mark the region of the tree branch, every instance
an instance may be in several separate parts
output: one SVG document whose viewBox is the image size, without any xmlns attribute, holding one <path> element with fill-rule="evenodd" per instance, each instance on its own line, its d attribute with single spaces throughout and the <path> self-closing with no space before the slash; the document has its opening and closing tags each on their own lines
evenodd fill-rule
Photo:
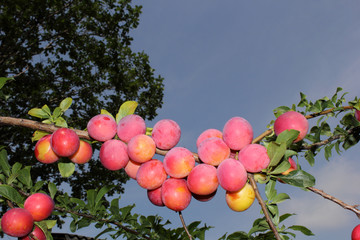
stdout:
<svg viewBox="0 0 360 240">
<path fill-rule="evenodd" d="M 307 187 L 307 189 L 323 197 L 324 198 L 329 200 L 339 205 L 345 209 L 349 210 L 355 213 L 360 220 L 360 211 L 357 207 L 359 206 L 357 205 L 350 205 L 335 197 L 328 194 L 321 190 L 314 187 Z"/>
<path fill-rule="evenodd" d="M 253 174 L 248 173 L 248 177 L 250 181 L 250 183 L 253 188 L 255 192 L 255 195 L 258 201 L 265 216 L 267 222 L 270 228 L 274 234 L 277 240 L 281 240 L 281 238 L 276 228 L 276 227 L 272 221 L 269 213 L 266 207 L 266 205 L 264 201 L 261 196 L 259 191 L 255 180 Z"/>
</svg>

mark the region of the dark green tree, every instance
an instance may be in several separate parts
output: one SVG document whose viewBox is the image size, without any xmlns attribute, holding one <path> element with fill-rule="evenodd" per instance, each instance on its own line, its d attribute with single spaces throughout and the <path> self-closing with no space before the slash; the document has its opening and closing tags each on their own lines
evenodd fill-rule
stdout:
<svg viewBox="0 0 360 240">
<path fill-rule="evenodd" d="M 70 127 L 85 129 L 88 120 L 93 116 L 100 113 L 101 107 L 114 114 L 125 100 L 133 100 L 138 102 L 139 106 L 136 113 L 149 120 L 156 116 L 156 109 L 161 108 L 163 96 L 163 78 L 155 75 L 149 63 L 149 57 L 143 52 L 133 52 L 130 46 L 133 39 L 129 33 L 138 26 L 141 7 L 133 5 L 130 0 L 2 0 L 0 4 L 0 77 L 14 77 L 7 82 L 0 100 L 0 115 L 24 118 L 32 118 L 26 113 L 35 106 L 42 107 L 45 103 L 53 110 L 65 97 L 71 97 L 74 101 L 65 117 Z M 65 181 L 70 185 L 75 196 L 85 193 L 84 189 L 110 182 L 114 183 L 118 192 L 122 191 L 121 183 L 128 179 L 122 171 L 109 173 L 100 167 L 99 161 L 95 159 L 85 167 L 79 166 L 75 174 L 69 179 L 60 178 L 56 165 L 37 165 L 32 151 L 34 146 L 29 139 L 29 129 L 0 126 L 1 145 L 8 146 L 11 157 L 25 164 L 36 164 L 31 171 L 41 179 L 53 179 L 59 184 Z"/>
</svg>

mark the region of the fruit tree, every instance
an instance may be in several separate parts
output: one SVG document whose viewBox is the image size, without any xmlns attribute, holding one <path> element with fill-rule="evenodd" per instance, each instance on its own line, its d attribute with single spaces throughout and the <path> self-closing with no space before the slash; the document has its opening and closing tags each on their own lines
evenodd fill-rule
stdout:
<svg viewBox="0 0 360 240">
<path fill-rule="evenodd" d="M 107 195 L 113 186 L 109 185 L 86 189 L 86 199 L 77 198 L 61 191 L 61 187 L 50 181 L 32 181 L 31 165 L 24 165 L 13 159 L 9 160 L 7 154 L 7 146 L 1 146 L 0 159 L 0 199 L 4 207 L 8 209 L 2 217 L 1 226 L 3 233 L 23 239 L 27 237 L 52 239 L 51 230 L 64 216 L 72 219 L 70 226 L 72 231 L 91 226 L 99 229 L 97 237 L 107 234 L 115 239 L 121 237 L 128 239 L 205 239 L 205 232 L 210 228 L 197 221 L 186 225 L 183 214 L 192 201 L 208 202 L 217 194 L 218 187 L 226 191 L 224 198 L 226 203 L 231 210 L 239 212 L 239 216 L 256 202 L 260 205 L 262 210 L 257 219 L 252 219 L 253 225 L 250 230 L 242 229 L 231 234 L 225 234 L 219 239 L 293 239 L 297 234 L 312 235 L 310 228 L 296 225 L 286 226 L 286 219 L 293 215 L 289 213 L 279 214 L 280 203 L 290 198 L 289 194 L 276 192 L 276 184 L 284 184 L 310 191 L 323 197 L 360 216 L 359 209 L 340 200 L 315 187 L 315 177 L 303 170 L 297 158 L 305 158 L 312 167 L 317 154 L 324 154 L 328 159 L 334 150 L 339 153 L 357 144 L 360 139 L 360 101 L 356 98 L 347 102 L 339 87 L 331 98 L 326 97 L 313 102 L 309 101 L 303 92 L 299 103 L 290 107 L 282 106 L 274 109 L 274 119 L 260 136 L 253 136 L 253 126 L 247 121 L 245 116 L 235 116 L 224 123 L 223 129 L 207 129 L 196 139 L 197 153 L 177 145 L 181 137 L 181 128 L 175 119 L 163 119 L 149 127 L 145 120 L 136 113 L 138 103 L 134 101 L 126 101 L 119 107 L 119 111 L 114 115 L 104 109 L 96 115 L 87 120 L 87 129 L 83 130 L 57 124 L 56 119 L 61 117 L 72 106 L 72 98 L 67 98 L 59 102 L 59 106 L 52 111 L 46 106 L 29 109 L 28 114 L 36 118 L 40 118 L 43 122 L 0 115 L 0 124 L 3 129 L 8 125 L 33 129 L 33 136 L 27 136 L 33 140 L 33 156 L 42 164 L 56 164 L 62 178 L 68 178 L 76 172 L 76 165 L 85 165 L 92 161 L 98 161 L 107 172 L 123 171 L 138 184 L 154 208 L 165 207 L 178 213 L 183 227 L 173 229 L 168 227 L 160 216 L 145 216 L 132 212 L 133 206 L 119 207 L 119 198 Z M 351 234 L 353 240 L 359 239 L 359 226 L 354 225 L 354 230 Z M 0 88 L 4 87 L 9 78 L 0 78 Z M 319 119 L 314 126 L 309 126 L 309 118 Z M 329 122 L 330 118 L 339 119 L 333 127 Z M 265 185 L 265 193 L 260 192 L 258 185 Z M 100 147 L 100 151 L 92 151 L 95 145 Z M 52 123 L 48 123 L 47 119 L 53 119 Z"/>
</svg>

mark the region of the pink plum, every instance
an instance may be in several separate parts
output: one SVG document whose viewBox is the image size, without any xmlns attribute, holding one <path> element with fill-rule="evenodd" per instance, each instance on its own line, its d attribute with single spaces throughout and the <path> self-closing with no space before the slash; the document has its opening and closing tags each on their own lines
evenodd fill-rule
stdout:
<svg viewBox="0 0 360 240">
<path fill-rule="evenodd" d="M 192 152 L 189 150 L 185 148 L 181 147 L 174 147 L 166 153 L 166 154 L 163 161 L 164 168 L 167 174 L 172 177 L 177 178 L 183 178 L 187 176 L 194 167 L 195 165 L 195 159 Z"/>
<path fill-rule="evenodd" d="M 245 119 L 241 117 L 233 117 L 227 121 L 223 129 L 223 138 L 224 142 L 228 145 L 230 149 L 235 150 L 240 150 L 245 146 L 251 143 L 253 138 L 253 131 L 252 127 L 249 122 Z"/>
<path fill-rule="evenodd" d="M 308 121 L 305 117 L 305 116 L 298 112 L 293 111 L 289 111 L 282 114 L 275 120 L 274 125 L 274 130 L 276 135 L 278 135 L 282 132 L 286 130 L 292 130 L 290 129 L 296 130 L 300 132 L 298 136 L 294 141 L 294 142 L 298 142 L 305 138 L 306 135 L 309 129 L 309 125 Z"/>
<path fill-rule="evenodd" d="M 195 194 L 198 195 L 208 195 L 216 191 L 218 187 L 219 184 L 217 175 L 217 171 L 215 167 L 211 165 L 205 164 L 199 164 L 193 168 L 187 178 L 187 185 L 190 191 Z"/>
<path fill-rule="evenodd" d="M 162 187 L 157 188 L 152 190 L 147 190 L 147 194 L 148 198 L 152 204 L 156 205 L 157 206 L 161 206 L 159 207 L 165 206 L 163 202 L 162 203 L 162 198 L 161 191 Z"/>
<path fill-rule="evenodd" d="M 213 137 L 217 137 L 221 139 L 223 135 L 221 131 L 217 129 L 208 129 L 206 130 L 201 133 L 197 139 L 196 144 L 197 147 L 199 147 L 200 143 L 206 139 L 209 138 Z"/>
<path fill-rule="evenodd" d="M 127 143 L 128 141 L 129 143 L 130 139 L 137 135 L 146 133 L 146 124 L 144 120 L 141 116 L 135 114 L 131 114 L 124 117 L 119 121 L 117 128 L 117 134 L 120 139 L 121 140 Z"/>
<path fill-rule="evenodd" d="M 165 206 L 170 209 L 176 211 L 181 211 L 187 208 L 191 201 L 192 195 L 190 191 L 189 191 L 187 187 L 186 180 L 184 179 L 170 178 L 166 180 L 165 181 L 162 186 L 162 200 Z"/>
<path fill-rule="evenodd" d="M 91 118 L 87 125 L 87 130 L 90 137 L 98 141 L 104 142 L 113 138 L 116 134 L 117 125 L 115 119 L 112 117 L 108 115 L 104 114 L 100 114 Z"/>
<path fill-rule="evenodd" d="M 199 201 L 202 202 L 206 202 L 211 200 L 212 199 L 213 199 L 217 192 L 217 190 L 214 191 L 214 192 L 207 195 L 200 195 L 192 193 L 193 198 L 194 198 Z"/>
<path fill-rule="evenodd" d="M 167 177 L 167 175 L 163 166 L 162 162 L 156 159 L 152 159 L 152 160 L 146 162 L 141 165 L 137 172 L 136 177 L 137 182 L 141 187 L 146 189 L 151 190 L 155 189 L 161 186 Z"/>
<path fill-rule="evenodd" d="M 360 120 L 360 111 L 359 110 L 355 110 L 355 117 L 359 122 Z"/>
<path fill-rule="evenodd" d="M 176 146 L 180 139 L 181 135 L 181 130 L 178 124 L 174 121 L 170 119 L 162 119 L 155 124 L 152 131 L 152 137 L 154 140 L 158 149 L 168 150 Z"/>
<path fill-rule="evenodd" d="M 51 136 L 50 142 L 53 150 L 58 156 L 64 157 L 68 157 L 74 154 L 78 149 L 80 144 L 80 140 L 77 134 L 72 130 L 68 128 L 58 128 Z"/>
<path fill-rule="evenodd" d="M 238 158 L 239 156 L 239 161 L 242 163 L 246 170 L 246 171 L 254 173 L 259 172 L 264 169 L 269 165 L 270 161 L 270 159 L 267 153 L 267 149 L 263 146 L 259 144 L 250 144 L 246 146 L 239 152 Z"/>
<path fill-rule="evenodd" d="M 241 163 L 240 161 L 231 158 L 227 158 L 229 159 L 226 159 L 218 166 L 217 171 L 217 175 L 220 186 L 227 191 L 228 191 L 232 192 L 237 191 L 244 187 L 247 181 L 247 173 L 245 168 Z"/>
<path fill-rule="evenodd" d="M 101 163 L 106 169 L 113 170 L 118 170 L 125 167 L 128 163 L 129 159 L 127 152 L 127 147 L 125 143 L 119 140 L 113 139 L 111 139 L 102 144 L 99 155 Z"/>
<path fill-rule="evenodd" d="M 142 134 L 134 136 L 130 141 L 129 141 L 127 146 L 128 148 L 128 154 L 130 158 L 131 159 L 136 162 L 141 163 L 151 160 L 155 154 L 156 150 L 156 146 L 154 140 L 149 136 Z"/>
<path fill-rule="evenodd" d="M 47 219 L 51 214 L 54 209 L 55 204 L 53 200 L 49 195 L 42 193 L 35 193 L 27 197 L 27 198 L 24 203 L 24 209 L 28 210 L 32 216 L 35 222 L 36 221 L 41 221 Z"/>
<path fill-rule="evenodd" d="M 3 215 L 3 216 L 1 220 L 1 228 L 4 233 L 10 236 L 15 237 L 22 237 L 26 236 L 32 231 L 34 223 L 33 217 L 32 216 L 28 210 L 21 208 L 13 208 L 9 210 Z"/>
<path fill-rule="evenodd" d="M 72 155 L 69 158 L 73 163 L 82 164 L 89 162 L 90 158 L 91 159 L 93 152 L 91 144 L 83 140 L 80 140 L 80 144 L 78 150 Z"/>
<path fill-rule="evenodd" d="M 50 141 L 51 137 L 51 135 L 47 135 L 43 137 L 36 143 L 34 151 L 35 156 L 38 161 L 43 163 L 48 164 L 53 163 L 59 160 L 60 157 L 52 150 Z"/>
<path fill-rule="evenodd" d="M 201 142 L 198 148 L 198 154 L 201 161 L 208 164 L 215 166 L 217 166 L 225 159 L 229 157 L 230 153 L 230 149 L 225 142 L 221 139 L 216 137 L 211 137 L 213 138 L 208 138 Z"/>
<path fill-rule="evenodd" d="M 124 169 L 128 176 L 133 179 L 136 179 L 136 176 L 137 172 L 141 165 L 141 163 L 136 162 L 130 159 L 125 167 L 125 169 Z"/>
<path fill-rule="evenodd" d="M 30 233 L 34 236 L 31 237 L 29 236 L 30 234 L 27 236 L 19 238 L 18 240 L 32 240 L 36 239 L 34 238 L 35 236 L 37 240 L 46 240 L 46 237 L 44 232 L 37 226 L 35 226 L 34 230 Z"/>
<path fill-rule="evenodd" d="M 356 226 L 352 231 L 351 236 L 351 240 L 360 240 L 360 224 Z"/>
<path fill-rule="evenodd" d="M 297 169 L 297 165 L 295 161 L 290 157 L 289 156 L 288 160 L 290 164 L 290 168 L 287 170 L 283 172 L 282 171 L 282 175 L 286 175 L 290 173 L 290 172 L 295 170 Z"/>
</svg>

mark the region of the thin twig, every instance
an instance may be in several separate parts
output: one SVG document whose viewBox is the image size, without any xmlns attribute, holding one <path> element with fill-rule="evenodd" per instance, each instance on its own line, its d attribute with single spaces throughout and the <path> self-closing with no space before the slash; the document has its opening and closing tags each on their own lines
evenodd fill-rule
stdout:
<svg viewBox="0 0 360 240">
<path fill-rule="evenodd" d="M 329 200 L 339 205 L 345 209 L 349 210 L 355 213 L 360 220 L 360 211 L 357 207 L 359 206 L 357 205 L 350 205 L 335 197 L 328 194 L 321 190 L 314 187 L 307 187 L 307 189 L 323 197 L 324 198 Z"/>
<path fill-rule="evenodd" d="M 189 240 L 192 240 L 192 237 L 188 230 L 186 225 L 182 214 L 180 210 L 178 213 L 182 224 L 184 229 L 185 229 L 185 231 L 187 234 L 189 238 Z"/>
<path fill-rule="evenodd" d="M 250 181 L 250 183 L 253 188 L 255 192 L 255 195 L 258 201 L 265 216 L 267 222 L 270 228 L 274 234 L 277 240 L 281 240 L 281 238 L 276 228 L 276 227 L 272 221 L 269 213 L 266 207 L 266 205 L 262 197 L 261 196 L 259 191 L 255 180 L 253 174 L 248 173 L 248 177 Z"/>
</svg>

